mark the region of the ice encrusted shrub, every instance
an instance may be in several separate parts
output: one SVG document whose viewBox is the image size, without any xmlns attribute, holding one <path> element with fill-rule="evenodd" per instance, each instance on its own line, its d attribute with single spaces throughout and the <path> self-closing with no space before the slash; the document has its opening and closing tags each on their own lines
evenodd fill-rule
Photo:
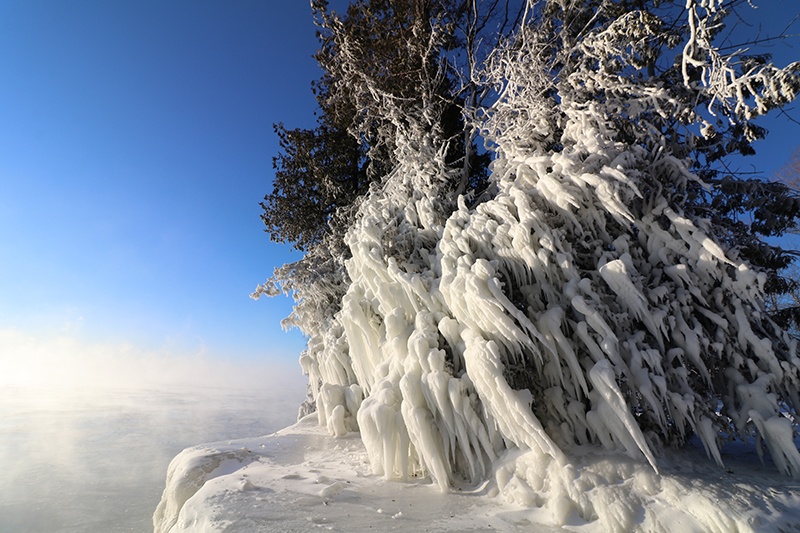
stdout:
<svg viewBox="0 0 800 533">
<path fill-rule="evenodd" d="M 657 473 L 659 451 L 697 434 L 711 459 L 722 465 L 719 442 L 722 435 L 757 435 L 783 473 L 800 478 L 800 456 L 793 442 L 800 370 L 796 342 L 767 318 L 762 304 L 765 275 L 740 259 L 737 250 L 722 245 L 721 230 L 694 210 L 691 202 L 710 188 L 692 172 L 692 154 L 708 131 L 709 112 L 727 109 L 731 120 L 757 112 L 747 102 L 776 86 L 757 81 L 746 96 L 728 89 L 716 69 L 733 67 L 708 50 L 700 29 L 690 35 L 683 64 L 674 67 L 674 86 L 638 74 L 652 64 L 655 47 L 678 44 L 677 37 L 647 13 L 632 11 L 584 33 L 578 42 L 554 44 L 564 31 L 546 22 L 521 29 L 515 41 L 496 51 L 483 73 L 487 84 L 496 84 L 497 100 L 477 122 L 493 155 L 491 188 L 477 201 L 447 196 L 453 180 L 443 159 L 448 145 L 422 111 L 397 119 L 396 168 L 362 200 L 344 241 L 350 254 L 340 256 L 335 290 L 318 281 L 294 288 L 302 302 L 293 320 L 311 337 L 302 361 L 317 402 L 319 420 L 338 436 L 358 427 L 375 473 L 392 478 L 429 474 L 443 490 L 459 479 L 475 484 L 495 474 L 498 486 L 528 494 L 546 490 L 561 494 L 587 518 L 605 512 L 585 491 L 601 482 L 573 471 L 568 458 L 570 446 L 592 444 L 645 460 Z M 687 2 L 694 25 L 706 23 L 715 2 Z M 780 72 L 788 89 L 770 101 L 793 98 L 797 80 L 791 68 Z M 342 296 L 327 315 L 311 304 L 327 301 L 318 294 Z M 558 10 L 558 2 L 547 2 L 543 12 Z M 771 65 L 756 74 L 770 78 Z"/>
</svg>

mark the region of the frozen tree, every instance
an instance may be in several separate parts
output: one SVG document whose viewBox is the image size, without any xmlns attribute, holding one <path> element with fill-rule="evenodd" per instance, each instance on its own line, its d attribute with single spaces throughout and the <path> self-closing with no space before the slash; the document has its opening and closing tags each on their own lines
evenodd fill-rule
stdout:
<svg viewBox="0 0 800 533">
<path fill-rule="evenodd" d="M 352 211 L 349 207 L 365 194 L 372 182 L 380 181 L 397 163 L 394 153 L 396 126 L 385 114 L 380 103 L 390 99 L 407 109 L 420 108 L 424 99 L 442 108 L 436 117 L 437 125 L 449 139 L 445 156 L 448 166 L 462 170 L 452 187 L 479 187 L 485 181 L 488 156 L 475 151 L 471 134 L 475 128 L 464 121 L 462 100 L 452 73 L 442 72 L 441 56 L 459 46 L 457 26 L 467 19 L 460 1 L 452 0 L 377 0 L 352 2 L 342 16 L 331 10 L 326 0 L 314 0 L 312 4 L 321 48 L 315 56 L 324 74 L 314 84 L 314 92 L 318 101 L 317 126 L 312 129 L 289 129 L 282 124 L 275 125 L 282 151 L 274 158 L 275 178 L 272 191 L 264 198 L 262 218 L 273 240 L 292 243 L 296 248 L 305 251 L 320 244 L 328 234 L 341 239 L 340 225 L 329 224 L 333 218 Z"/>
<path fill-rule="evenodd" d="M 314 0 L 311 4 L 319 30 L 320 50 L 316 55 L 324 76 L 313 85 L 320 106 L 316 129 L 287 129 L 282 123 L 275 126 L 282 152 L 273 160 L 276 173 L 272 191 L 264 198 L 262 218 L 273 241 L 289 242 L 307 254 L 301 260 L 277 270 L 271 279 L 254 294 L 275 294 L 280 283 L 286 292 L 293 292 L 299 302 L 285 324 L 301 328 L 310 338 L 309 346 L 319 346 L 322 331 L 332 343 L 339 325 L 330 323 L 339 306 L 349 280 L 343 263 L 352 254 L 343 241 L 344 235 L 365 193 L 396 165 L 396 139 L 405 117 L 428 108 L 426 127 L 436 129 L 449 180 L 442 192 L 454 206 L 456 192 L 473 194 L 485 188 L 489 155 L 474 148 L 475 127 L 464 114 L 464 93 L 475 103 L 479 98 L 475 85 L 459 82 L 460 69 L 447 68 L 443 56 L 456 57 L 467 41 L 473 46 L 489 26 L 497 37 L 510 30 L 521 13 L 519 5 L 513 14 L 510 5 L 499 2 L 489 9 L 453 0 L 353 1 L 342 16 L 331 10 L 326 0 Z M 478 59 L 471 52 L 460 62 L 474 65 Z M 389 114 L 383 106 L 389 105 L 395 110 Z"/>
<path fill-rule="evenodd" d="M 755 139 L 749 119 L 795 97 L 798 64 L 782 69 L 721 56 L 711 43 L 710 28 L 721 29 L 722 6 L 712 2 L 687 4 L 689 33 L 676 62 L 662 67 L 663 48 L 679 46 L 682 27 L 637 3 L 603 3 L 583 9 L 565 9 L 563 2 L 545 3 L 538 23 L 522 28 L 515 42 L 496 55 L 486 76 L 502 82 L 500 99 L 487 113 L 483 127 L 498 156 L 493 167 L 500 192 L 470 214 L 456 232 L 471 242 L 485 241 L 473 227 L 492 227 L 492 246 L 474 248 L 488 267 L 480 270 L 497 299 L 518 327 L 494 339 L 482 333 L 478 342 L 496 341 L 507 384 L 533 393 L 533 414 L 556 443 L 597 442 L 643 455 L 656 468 L 654 447 L 679 444 L 694 432 L 719 464 L 718 435 L 755 432 L 766 442 L 777 464 L 788 474 L 799 475 L 800 458 L 792 442 L 791 418 L 780 413 L 796 407 L 798 368 L 794 342 L 764 315 L 761 297 L 768 276 L 743 260 L 747 250 L 735 245 L 729 228 L 707 217 L 705 196 L 717 194 L 693 172 L 712 150 L 710 141 L 734 146 Z M 462 310 L 461 323 L 471 320 L 467 299 L 449 307 Z M 456 270 L 467 285 L 476 273 Z M 783 195 L 780 201 L 797 204 L 796 197 Z"/>
<path fill-rule="evenodd" d="M 722 53 L 718 43 L 731 2 L 716 0 L 654 1 L 636 0 L 528 1 L 513 36 L 501 41 L 459 78 L 484 96 L 462 101 L 463 115 L 478 130 L 493 158 L 487 189 L 458 196 L 459 168 L 448 158 L 454 138 L 441 125 L 448 106 L 430 90 L 447 71 L 448 54 L 441 54 L 431 77 L 420 80 L 420 98 L 411 103 L 382 89 L 375 73 L 360 67 L 357 41 L 341 41 L 338 60 L 364 90 L 359 108 L 379 116 L 391 133 L 392 168 L 351 207 L 339 257 L 326 248 L 313 249 L 301 264 L 284 267 L 276 279 L 299 300 L 290 322 L 310 337 L 300 363 L 310 380 L 320 422 L 337 435 L 359 429 L 375 472 L 393 478 L 428 474 L 444 491 L 454 482 L 478 483 L 494 474 L 497 486 L 556 487 L 584 513 L 597 512 L 570 475 L 570 448 L 586 444 L 622 451 L 658 470 L 658 453 L 697 434 L 711 459 L 721 465 L 720 440 L 754 435 L 784 473 L 800 478 L 800 456 L 793 442 L 800 375 L 797 342 L 764 312 L 764 290 L 775 270 L 757 261 L 765 237 L 792 225 L 800 204 L 792 195 L 772 199 L 787 204 L 784 212 L 759 214 L 743 239 L 737 216 L 718 212 L 737 190 L 750 194 L 759 184 L 717 174 L 712 164 L 733 152 L 745 152 L 762 133 L 752 119 L 794 99 L 800 87 L 800 63 L 780 68 L 761 57 Z M 426 25 L 425 47 L 443 49 L 447 26 Z M 504 20 L 499 11 L 481 20 Z M 479 13 L 478 1 L 463 4 Z"/>
<path fill-rule="evenodd" d="M 772 318 L 797 336 L 800 331 L 800 266 L 797 261 L 797 257 L 793 254 L 791 265 L 783 261 L 778 265 L 780 276 L 775 276 L 779 290 L 767 291 L 766 300 L 766 306 Z M 793 195 L 800 195 L 800 148 L 795 148 L 788 160 L 785 164 L 774 172 L 773 179 L 788 187 Z M 797 248 L 798 225 L 787 228 L 785 240 L 792 242 Z"/>
</svg>

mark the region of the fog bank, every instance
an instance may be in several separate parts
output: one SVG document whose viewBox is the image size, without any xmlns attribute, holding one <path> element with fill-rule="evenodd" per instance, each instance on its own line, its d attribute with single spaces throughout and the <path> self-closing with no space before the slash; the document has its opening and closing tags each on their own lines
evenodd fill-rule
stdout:
<svg viewBox="0 0 800 533">
<path fill-rule="evenodd" d="M 305 389 L 305 379 L 293 357 L 279 360 L 265 356 L 263 361 L 236 358 L 236 354 L 213 354 L 203 350 L 187 353 L 172 349 L 150 350 L 125 343 L 111 343 L 91 342 L 66 334 L 36 336 L 15 329 L 0 329 L 0 386 L 44 386 L 56 388 L 153 388 L 175 387 L 207 388 L 211 387 L 247 389 L 264 388 L 284 390 L 292 394 Z"/>
</svg>

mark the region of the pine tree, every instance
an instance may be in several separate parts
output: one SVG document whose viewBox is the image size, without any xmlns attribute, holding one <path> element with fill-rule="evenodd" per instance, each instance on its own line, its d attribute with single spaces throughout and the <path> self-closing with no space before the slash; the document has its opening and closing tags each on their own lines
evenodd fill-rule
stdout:
<svg viewBox="0 0 800 533">
<path fill-rule="evenodd" d="M 453 36 L 455 26 L 463 17 L 465 3 L 454 0 L 353 1 L 342 18 L 330 10 L 327 0 L 314 0 L 312 5 L 319 29 L 320 50 L 315 56 L 324 74 L 313 86 L 319 106 L 317 127 L 313 129 L 287 129 L 282 123 L 275 126 L 282 152 L 274 159 L 275 179 L 272 192 L 264 198 L 262 218 L 273 240 L 292 243 L 298 250 L 308 250 L 333 231 L 330 223 L 337 213 L 344 215 L 349 207 L 368 190 L 371 183 L 378 182 L 397 164 L 394 141 L 397 133 L 393 120 L 384 115 L 386 102 L 406 113 L 437 107 L 435 125 L 448 142 L 446 157 L 448 165 L 462 171 L 453 187 L 464 193 L 468 188 L 480 189 L 485 179 L 488 156 L 476 153 L 462 113 L 463 103 L 454 81 L 444 69 L 443 56 L 459 44 Z"/>
</svg>

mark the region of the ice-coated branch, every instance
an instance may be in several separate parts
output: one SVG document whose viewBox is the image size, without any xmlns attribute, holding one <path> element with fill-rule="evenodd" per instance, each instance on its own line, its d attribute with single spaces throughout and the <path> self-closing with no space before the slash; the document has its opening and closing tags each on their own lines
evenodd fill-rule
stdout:
<svg viewBox="0 0 800 533">
<path fill-rule="evenodd" d="M 746 120 L 766 113 L 795 99 L 800 89 L 800 62 L 793 63 L 783 68 L 779 68 L 771 64 L 760 64 L 742 60 L 740 56 L 745 52 L 741 49 L 726 55 L 721 53 L 719 47 L 714 44 L 714 38 L 723 26 L 724 7 L 722 0 L 686 0 L 689 34 L 682 56 L 682 72 L 684 84 L 689 87 L 697 87 L 699 83 L 710 96 L 708 110 L 715 115 L 714 107 L 718 105 L 729 112 L 731 121 Z M 700 72 L 699 81 L 694 74 L 695 70 Z"/>
</svg>

